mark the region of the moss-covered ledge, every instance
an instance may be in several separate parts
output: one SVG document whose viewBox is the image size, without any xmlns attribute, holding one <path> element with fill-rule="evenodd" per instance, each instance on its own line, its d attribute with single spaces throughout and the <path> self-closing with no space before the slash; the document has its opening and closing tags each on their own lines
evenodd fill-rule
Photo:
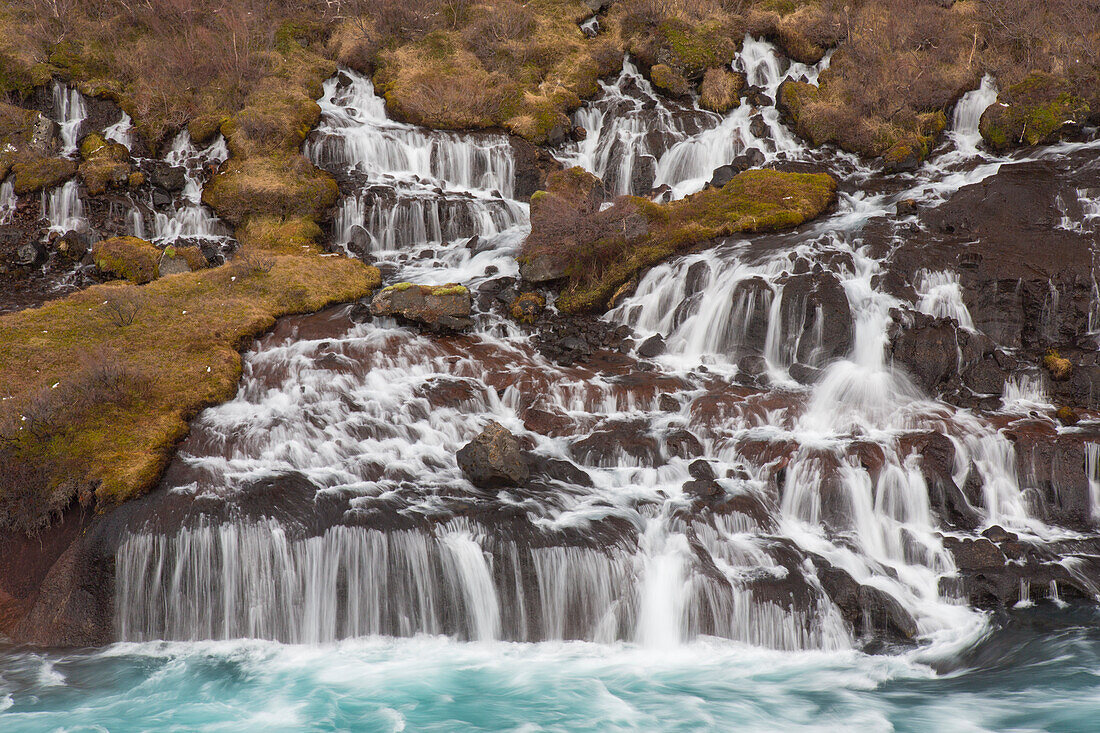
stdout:
<svg viewBox="0 0 1100 733">
<path fill-rule="evenodd" d="M 143 286 L 120 282 L 96 286 L 36 309 L 0 316 L 0 447 L 9 459 L 44 468 L 44 496 L 24 497 L 26 506 L 12 508 L 10 498 L 0 495 L 0 524 L 14 525 L 13 512 L 49 512 L 94 487 L 95 504 L 101 508 L 139 496 L 155 484 L 178 441 L 188 432 L 188 420 L 205 407 L 230 399 L 236 392 L 242 366 L 239 349 L 273 326 L 279 316 L 316 311 L 328 305 L 364 297 L 381 284 L 377 269 L 343 258 L 250 256 L 228 266 L 160 279 Z"/>
<path fill-rule="evenodd" d="M 548 280 L 560 273 L 567 281 L 556 306 L 567 313 L 605 310 L 616 291 L 642 271 L 677 253 L 689 251 L 710 241 L 740 233 L 770 232 L 795 227 L 824 213 L 836 199 L 836 181 L 826 173 L 794 173 L 771 170 L 753 170 L 741 172 L 722 188 L 711 188 L 667 204 L 657 204 L 640 197 L 621 197 L 610 208 L 600 211 L 598 202 L 583 185 L 584 173 L 574 169 L 551 179 L 551 191 L 532 196 L 532 233 L 525 242 L 520 257 L 523 270 L 549 272 Z M 549 257 L 554 261 L 544 266 L 530 267 L 540 257 Z M 567 211 L 578 211 L 574 221 L 568 220 Z"/>
</svg>

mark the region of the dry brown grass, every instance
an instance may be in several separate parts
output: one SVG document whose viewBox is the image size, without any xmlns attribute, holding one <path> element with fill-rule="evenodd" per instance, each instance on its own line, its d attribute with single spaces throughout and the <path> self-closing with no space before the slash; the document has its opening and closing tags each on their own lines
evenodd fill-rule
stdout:
<svg viewBox="0 0 1100 733">
<path fill-rule="evenodd" d="M 548 179 L 548 190 L 531 197 L 532 233 L 523 244 L 523 257 L 552 257 L 564 265 L 569 282 L 556 304 L 567 312 L 602 310 L 618 288 L 644 269 L 679 252 L 690 250 L 708 241 L 742 232 L 772 231 L 794 227 L 823 213 L 836 198 L 836 183 L 829 175 L 788 173 L 769 170 L 750 170 L 737 175 L 722 189 L 708 189 L 676 202 L 660 205 L 638 197 L 621 197 L 607 210 L 599 211 L 599 200 L 592 197 L 593 186 L 582 171 L 571 169 Z"/>
<path fill-rule="evenodd" d="M 120 282 L 97 286 L 42 307 L 0 317 L 0 357 L 1 409 L 6 416 L 5 444 L 25 460 L 37 460 L 51 470 L 42 492 L 53 491 L 70 476 L 81 476 L 97 485 L 96 496 L 101 505 L 122 501 L 148 490 L 158 477 L 174 445 L 187 432 L 187 420 L 203 407 L 226 400 L 235 393 L 242 366 L 238 349 L 256 335 L 270 328 L 278 316 L 318 310 L 326 305 L 362 297 L 380 284 L 377 270 L 345 258 L 275 257 L 268 267 L 230 266 L 164 278 L 140 287 Z M 130 323 L 119 325 L 103 304 L 138 296 L 142 304 Z M 117 365 L 106 371 L 88 370 L 88 354 L 111 353 Z"/>
</svg>

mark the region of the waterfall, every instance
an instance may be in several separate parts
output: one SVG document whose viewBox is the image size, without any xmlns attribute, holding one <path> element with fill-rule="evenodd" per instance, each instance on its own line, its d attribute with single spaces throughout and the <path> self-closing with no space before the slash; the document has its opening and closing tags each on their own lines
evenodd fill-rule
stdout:
<svg viewBox="0 0 1100 733">
<path fill-rule="evenodd" d="M 334 224 L 334 242 L 348 252 L 394 260 L 415 247 L 442 246 L 435 254 L 450 267 L 469 267 L 471 272 L 483 271 L 483 259 L 456 244 L 480 236 L 485 251 L 514 247 L 527 232 L 527 205 L 514 200 L 514 162 L 508 138 L 498 134 L 463 134 L 429 130 L 388 120 L 383 99 L 376 95 L 369 79 L 349 70 L 342 70 L 339 76 L 326 82 L 321 100 L 322 120 L 318 129 L 305 144 L 304 152 L 315 164 L 349 181 L 350 191 L 338 206 Z M 511 271 L 515 264 L 497 264 Z"/>
<path fill-rule="evenodd" d="M 830 54 L 814 67 L 784 62 L 774 44 L 747 35 L 731 68 L 745 74 L 749 85 L 758 87 L 771 103 L 757 109 L 745 99 L 724 117 L 702 109 L 695 103 L 689 108 L 659 95 L 628 58 L 614 84 L 600 81 L 601 93 L 597 98 L 581 107 L 574 115 L 574 124 L 586 131 L 584 139 L 557 152 L 564 165 L 581 166 L 601 178 L 614 195 L 647 195 L 651 189 L 669 186 L 672 198 L 679 198 L 702 189 L 718 166 L 729 163 L 750 147 L 760 151 L 765 161 L 802 157 L 808 150 L 781 122 L 775 103 L 780 85 L 788 78 L 803 79 L 815 84 L 820 72 L 829 65 Z M 753 123 L 758 114 L 763 128 Z"/>
<path fill-rule="evenodd" d="M 14 193 L 14 183 L 10 178 L 0 183 L 0 224 L 6 223 L 14 213 L 18 203 L 18 200 Z"/>
<path fill-rule="evenodd" d="M 104 133 L 105 138 L 123 145 L 130 151 L 132 148 L 134 137 L 134 128 L 131 117 L 125 112 L 122 112 L 119 120 L 115 123 L 105 128 Z"/>
<path fill-rule="evenodd" d="M 947 261 L 906 276 L 911 290 L 886 284 L 902 234 L 883 245 L 863 232 L 894 215 L 897 201 L 911 197 L 927 208 L 998 172 L 1000 159 L 972 163 L 946 156 L 878 192 L 842 192 L 834 214 L 794 232 L 727 241 L 650 267 L 598 327 L 630 327 L 636 342 L 660 334 L 665 352 L 637 363 L 614 369 L 548 361 L 535 340 L 483 305 L 471 332 L 441 339 L 381 318 L 360 323 L 332 313 L 294 320 L 264 339 L 244 358 L 241 387 L 235 399 L 201 413 L 167 481 L 171 500 L 189 508 L 176 526 L 136 525 L 116 553 L 115 613 L 121 639 L 263 638 L 312 644 L 359 636 L 437 634 L 478 642 L 575 640 L 668 649 L 705 636 L 779 649 L 847 649 L 877 635 L 920 641 L 956 639 L 983 626 L 985 616 L 966 604 L 968 568 L 951 544 L 996 526 L 1031 543 L 1073 536 L 1046 519 L 1058 503 L 1037 490 L 1005 425 L 1044 402 L 1041 382 L 1017 375 L 1005 385 L 1001 410 L 958 409 L 930 395 L 891 355 L 893 334 L 922 315 L 955 320 L 961 337 L 977 334 L 958 271 Z M 338 178 L 342 194 L 334 221 L 335 241 L 350 252 L 382 262 L 391 280 L 464 283 L 476 292 L 491 278 L 515 275 L 514 252 L 528 229 L 528 208 L 515 199 L 513 148 L 503 135 L 431 131 L 391 120 L 368 79 L 345 69 L 323 86 L 321 124 L 303 146 L 309 158 Z M 723 117 L 661 98 L 627 60 L 619 77 L 574 116 L 589 136 L 556 152 L 564 162 L 584 165 L 621 193 L 667 185 L 676 197 L 703 186 L 713 170 L 752 145 L 770 160 L 807 154 L 764 101 L 787 78 L 815 81 L 830 57 L 813 67 L 784 62 L 772 45 L 749 37 L 733 65 L 755 86 L 741 106 Z M 468 482 L 454 456 L 489 420 L 495 420 L 523 440 L 534 478 L 522 487 L 483 490 Z M 168 159 L 197 172 L 196 160 L 218 160 L 181 137 Z M 1096 446 L 1085 449 L 1093 512 L 1100 501 Z M 964 498 L 967 524 L 955 527 L 944 484 Z M 1088 576 L 1068 562 L 1055 590 L 1062 593 Z M 872 175 L 852 162 L 853 180 Z"/>
<path fill-rule="evenodd" d="M 1089 507 L 1090 519 L 1095 523 L 1100 522 L 1100 443 L 1084 442 L 1085 456 L 1085 470 L 1087 479 L 1089 483 Z"/>
<path fill-rule="evenodd" d="M 223 244 L 230 237 L 230 231 L 219 219 L 203 206 L 201 201 L 202 187 L 208 168 L 215 167 L 228 158 L 228 151 L 224 138 L 219 135 L 209 146 L 200 150 L 192 142 L 189 133 L 185 129 L 177 135 L 164 159 L 167 163 L 185 169 L 185 184 L 179 201 L 168 214 L 154 210 L 153 229 L 153 240 L 159 244 L 169 244 L 182 239 L 213 240 Z M 144 232 L 144 215 L 136 208 L 130 213 L 130 222 L 135 232 Z"/>
<path fill-rule="evenodd" d="M 918 273 L 916 289 L 919 296 L 917 307 L 920 312 L 939 318 L 952 318 L 962 327 L 971 331 L 975 330 L 972 318 L 962 296 L 962 290 L 957 273 L 949 271 L 937 271 L 923 270 Z"/>
<path fill-rule="evenodd" d="M 514 172 L 510 146 L 506 138 L 498 135 L 475 136 L 429 131 L 387 120 L 382 99 L 376 96 L 370 80 L 346 70 L 350 83 L 342 87 L 335 78 L 328 81 L 321 101 L 323 117 L 318 134 L 306 144 L 306 153 L 318 166 L 341 172 L 349 171 L 366 177 L 359 193 L 343 200 L 336 217 L 336 242 L 346 247 L 360 230 L 369 240 L 369 251 L 377 253 L 480 235 L 491 237 L 525 223 L 526 209 L 512 200 Z"/>
<path fill-rule="evenodd" d="M 87 226 L 84 216 L 83 204 L 79 195 L 79 184 L 73 179 L 57 187 L 48 193 L 43 190 L 41 197 L 42 218 L 49 220 L 49 230 L 61 233 L 76 230 L 81 230 Z"/>
<path fill-rule="evenodd" d="M 119 635 L 125 640 L 266 638 L 295 643 L 315 643 L 366 635 L 448 634 L 462 639 L 531 641 L 578 639 L 608 642 L 623 638 L 670 644 L 702 634 L 717 634 L 780 649 L 845 647 L 848 641 L 836 619 L 803 617 L 768 603 L 754 605 L 748 597 L 714 583 L 690 584 L 680 558 L 686 544 L 669 550 L 670 554 L 639 559 L 628 553 L 569 547 L 522 547 L 512 542 L 494 541 L 464 522 L 453 522 L 430 533 L 334 527 L 321 536 L 295 539 L 276 523 L 201 525 L 172 536 L 141 534 L 131 536 L 118 552 L 115 599 Z"/>
<path fill-rule="evenodd" d="M 978 89 L 969 91 L 960 98 L 953 112 L 950 134 L 960 152 L 967 156 L 973 156 L 982 140 L 979 130 L 979 122 L 984 111 L 991 105 L 996 102 L 998 91 L 993 78 L 987 74 L 982 79 Z"/>
<path fill-rule="evenodd" d="M 61 154 L 70 158 L 76 155 L 81 124 L 87 116 L 87 111 L 83 97 L 78 90 L 68 88 L 59 81 L 55 81 L 52 89 L 54 116 L 59 125 L 62 144 Z"/>
</svg>

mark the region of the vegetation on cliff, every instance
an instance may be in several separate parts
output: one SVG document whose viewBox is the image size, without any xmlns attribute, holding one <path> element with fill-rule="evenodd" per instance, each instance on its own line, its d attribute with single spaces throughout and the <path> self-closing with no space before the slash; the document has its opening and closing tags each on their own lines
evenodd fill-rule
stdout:
<svg viewBox="0 0 1100 733">
<path fill-rule="evenodd" d="M 175 444 L 187 432 L 187 421 L 202 408 L 226 400 L 235 393 L 241 370 L 240 348 L 283 315 L 315 311 L 327 305 L 363 297 L 381 284 L 378 271 L 357 261 L 340 258 L 281 256 L 245 259 L 227 266 L 159 279 L 141 287 L 122 282 L 96 286 L 38 308 L 0 316 L 0 405 L 0 451 L 6 466 L 0 490 L 0 525 L 34 530 L 79 493 L 87 505 L 108 505 L 142 494 L 157 480 Z M 40 486 L 12 483 L 11 476 L 42 471 Z"/>
<path fill-rule="evenodd" d="M 753 170 L 740 173 L 722 188 L 712 188 L 667 204 L 657 204 L 639 197 L 621 197 L 609 208 L 600 211 L 597 181 L 576 167 L 547 179 L 550 190 L 531 197 L 532 232 L 524 244 L 521 257 L 529 261 L 541 258 L 554 258 L 568 282 L 556 305 L 565 312 L 603 310 L 616 291 L 641 271 L 679 252 L 688 251 L 707 242 L 738 233 L 774 231 L 794 227 L 823 213 L 836 199 L 836 182 L 828 174 L 792 173 L 769 170 Z"/>
</svg>

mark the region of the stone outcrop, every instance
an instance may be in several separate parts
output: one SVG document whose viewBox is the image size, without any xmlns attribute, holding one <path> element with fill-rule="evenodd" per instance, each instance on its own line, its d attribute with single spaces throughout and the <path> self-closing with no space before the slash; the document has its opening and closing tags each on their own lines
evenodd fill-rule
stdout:
<svg viewBox="0 0 1100 733">
<path fill-rule="evenodd" d="M 461 285 L 426 286 L 409 283 L 401 283 L 381 289 L 372 299 L 370 308 L 374 316 L 392 316 L 433 330 L 463 330 L 471 325 L 471 298 L 469 290 Z"/>
<path fill-rule="evenodd" d="M 488 489 L 519 485 L 528 477 L 529 471 L 518 441 L 512 433 L 495 421 L 491 421 L 484 431 L 460 449 L 456 455 L 457 461 L 465 476 L 478 488 Z"/>
</svg>

